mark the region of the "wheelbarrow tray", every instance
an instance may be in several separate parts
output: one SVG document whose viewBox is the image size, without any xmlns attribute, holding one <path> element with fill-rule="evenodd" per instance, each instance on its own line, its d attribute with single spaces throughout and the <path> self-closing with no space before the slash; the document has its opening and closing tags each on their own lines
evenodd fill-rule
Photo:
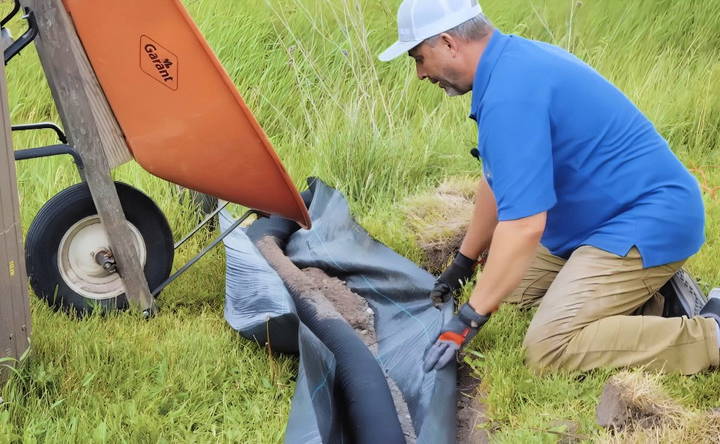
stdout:
<svg viewBox="0 0 720 444">
<path fill-rule="evenodd" d="M 294 220 L 307 228 L 311 224 L 305 205 L 262 129 L 238 92 L 232 81 L 179 0 L 63 0 L 98 79 L 123 132 L 135 160 L 147 171 L 168 181 L 229 201 Z"/>
</svg>

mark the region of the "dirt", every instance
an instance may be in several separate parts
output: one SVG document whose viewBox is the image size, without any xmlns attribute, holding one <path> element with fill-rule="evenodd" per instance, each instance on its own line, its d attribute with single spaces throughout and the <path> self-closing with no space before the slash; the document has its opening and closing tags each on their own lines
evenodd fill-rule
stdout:
<svg viewBox="0 0 720 444">
<path fill-rule="evenodd" d="M 436 242 L 425 242 L 421 247 L 424 253 L 425 259 L 422 265 L 428 271 L 433 274 L 438 275 L 444 271 L 460 249 L 461 244 L 464 237 L 467 225 L 459 225 L 453 233 L 449 233 L 445 238 Z"/>
<path fill-rule="evenodd" d="M 293 296 L 304 300 L 315 306 L 317 313 L 325 318 L 341 318 L 341 316 L 335 309 L 332 303 L 324 296 L 319 287 L 288 258 L 272 237 L 265 237 L 257 242 L 257 246 L 267 261 L 271 266 L 279 275 L 290 292 Z"/>
<path fill-rule="evenodd" d="M 327 298 L 337 311 L 350 325 L 358 334 L 365 344 L 369 347 L 373 347 L 377 344 L 377 340 L 374 327 L 374 313 L 364 298 L 353 292 L 339 279 L 327 275 L 324 271 L 317 268 L 307 268 L 302 270 L 305 276 L 311 280 L 313 284 L 313 289 L 319 291 Z"/>
<path fill-rule="evenodd" d="M 410 413 L 403 395 L 401 391 L 395 382 L 390 376 L 386 374 L 386 379 L 398 414 L 398 418 L 400 422 L 402 431 L 404 435 L 407 444 L 415 444 L 417 440 L 416 434 Z M 375 350 L 373 353 L 378 354 Z"/>
<path fill-rule="evenodd" d="M 483 396 L 479 390 L 479 386 L 481 381 L 473 376 L 471 368 L 462 362 L 458 365 L 457 384 L 458 389 L 457 408 L 457 440 L 458 444 L 482 444 L 490 442 L 489 433 L 484 429 L 480 427 L 487 422 L 485 406 L 482 401 Z"/>
</svg>

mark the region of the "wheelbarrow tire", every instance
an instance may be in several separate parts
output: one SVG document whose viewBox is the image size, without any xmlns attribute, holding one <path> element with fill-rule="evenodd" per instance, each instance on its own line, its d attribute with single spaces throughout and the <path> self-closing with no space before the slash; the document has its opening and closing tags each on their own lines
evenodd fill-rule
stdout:
<svg viewBox="0 0 720 444">
<path fill-rule="evenodd" d="M 106 238 L 87 184 L 81 183 L 63 190 L 48 201 L 40 210 L 30 226 L 26 239 L 26 263 L 31 286 L 35 294 L 54 308 L 83 315 L 98 309 L 103 312 L 126 309 L 129 305 L 118 273 L 106 273 L 98 277 L 93 255 L 95 245 L 108 244 L 98 238 Z M 162 212 L 150 198 L 138 190 L 126 184 L 116 182 L 116 188 L 127 220 L 144 264 L 144 272 L 151 290 L 161 284 L 170 274 L 174 256 L 173 236 L 168 223 Z M 75 264 L 76 260 L 85 261 L 84 268 Z M 89 268 L 91 273 L 85 273 Z"/>
</svg>

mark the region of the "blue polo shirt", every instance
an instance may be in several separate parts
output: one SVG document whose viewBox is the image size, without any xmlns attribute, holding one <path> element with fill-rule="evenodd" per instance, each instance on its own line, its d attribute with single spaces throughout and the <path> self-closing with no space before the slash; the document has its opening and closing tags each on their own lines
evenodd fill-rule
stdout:
<svg viewBox="0 0 720 444">
<path fill-rule="evenodd" d="M 645 267 L 658 266 L 685 259 L 696 253 L 704 242 L 704 209 L 698 183 L 672 152 L 667 143 L 650 122 L 624 94 L 588 65 L 559 47 L 495 31 L 478 65 L 472 91 L 471 117 L 477 121 L 479 132 L 479 149 L 485 175 L 497 200 L 499 221 L 515 220 L 547 211 L 547 226 L 541 241 L 554 255 L 567 258 L 578 246 L 589 245 L 624 257 L 634 245 L 640 251 Z"/>
</svg>

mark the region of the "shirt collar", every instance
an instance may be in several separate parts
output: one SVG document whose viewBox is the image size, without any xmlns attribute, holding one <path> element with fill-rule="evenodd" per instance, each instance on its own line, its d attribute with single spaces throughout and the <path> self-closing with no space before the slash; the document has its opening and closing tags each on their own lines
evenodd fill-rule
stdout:
<svg viewBox="0 0 720 444">
<path fill-rule="evenodd" d="M 477 120 L 477 113 L 488 86 L 492 73 L 506 46 L 512 37 L 511 35 L 505 35 L 498 29 L 494 30 L 489 42 L 482 55 L 477 67 L 473 83 L 470 119 Z"/>
</svg>

